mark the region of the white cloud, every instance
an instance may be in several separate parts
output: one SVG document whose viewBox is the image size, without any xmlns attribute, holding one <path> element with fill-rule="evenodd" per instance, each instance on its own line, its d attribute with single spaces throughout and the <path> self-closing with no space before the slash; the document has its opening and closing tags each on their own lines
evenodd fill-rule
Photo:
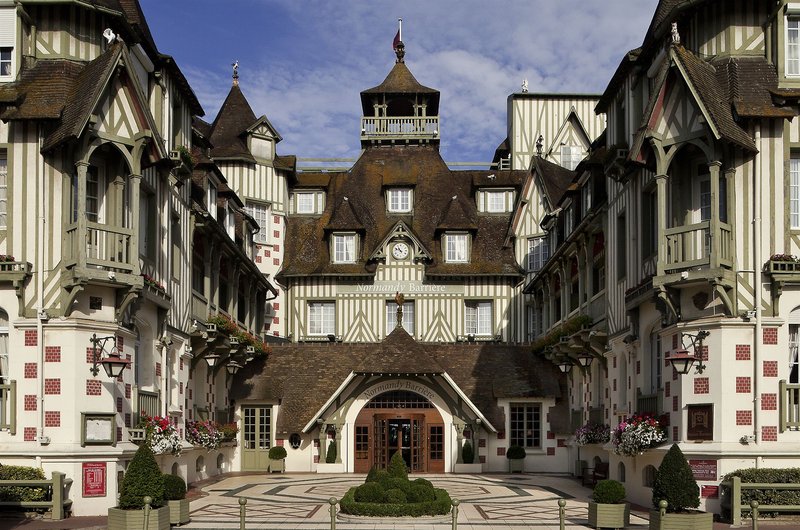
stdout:
<svg viewBox="0 0 800 530">
<path fill-rule="evenodd" d="M 395 62 L 391 47 L 397 16 L 404 16 L 403 40 L 406 44 L 408 66 L 422 84 L 441 90 L 442 150 L 446 160 L 488 160 L 506 133 L 506 99 L 527 77 L 531 91 L 601 93 L 625 52 L 640 44 L 658 0 L 560 0 L 499 0 L 491 2 L 476 0 L 407 0 L 399 4 L 379 1 L 226 0 L 225 9 L 234 16 L 224 16 L 216 11 L 217 2 L 181 0 L 175 3 L 192 8 L 196 23 L 213 29 L 213 40 L 165 21 L 153 21 L 164 0 L 142 0 L 157 42 L 169 31 L 171 45 L 186 49 L 162 49 L 177 57 L 207 113 L 206 119 L 212 120 L 230 87 L 230 69 L 221 60 L 218 68 L 208 68 L 208 57 L 223 54 L 241 60 L 241 86 L 257 115 L 266 114 L 284 137 L 278 152 L 307 157 L 356 157 L 359 147 L 360 91 L 380 83 Z M 240 25 L 251 20 L 264 30 L 253 36 Z M 188 32 L 183 39 L 173 34 L 183 30 Z"/>
</svg>

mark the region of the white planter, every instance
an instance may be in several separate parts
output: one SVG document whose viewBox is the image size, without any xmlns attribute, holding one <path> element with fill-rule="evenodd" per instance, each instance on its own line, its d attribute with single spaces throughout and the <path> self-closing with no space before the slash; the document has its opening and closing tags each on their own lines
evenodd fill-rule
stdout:
<svg viewBox="0 0 800 530">
<path fill-rule="evenodd" d="M 481 463 L 463 464 L 456 463 L 454 466 L 454 472 L 457 473 L 480 474 L 483 471 Z"/>
<path fill-rule="evenodd" d="M 325 474 L 344 473 L 346 472 L 345 468 L 344 463 L 335 464 L 337 463 L 330 464 L 326 463 L 318 463 L 316 472 L 320 474 Z"/>
</svg>

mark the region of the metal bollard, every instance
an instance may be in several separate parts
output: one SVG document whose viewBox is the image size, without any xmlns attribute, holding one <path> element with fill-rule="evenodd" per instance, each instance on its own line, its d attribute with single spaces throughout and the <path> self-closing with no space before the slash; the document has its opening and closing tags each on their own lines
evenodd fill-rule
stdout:
<svg viewBox="0 0 800 530">
<path fill-rule="evenodd" d="M 663 518 L 665 516 L 668 505 L 668 503 L 666 500 L 662 500 L 658 502 L 660 515 Z"/>
<path fill-rule="evenodd" d="M 146 496 L 142 498 L 144 503 L 143 511 L 144 509 L 143 520 L 143 529 L 148 530 L 149 526 L 149 520 L 151 508 L 152 498 L 149 496 Z"/>
<path fill-rule="evenodd" d="M 752 522 L 752 530 L 758 530 L 759 504 L 757 500 L 751 500 L 750 502 Z"/>
<path fill-rule="evenodd" d="M 337 498 L 331 497 L 328 501 L 330 505 L 331 529 L 332 530 L 336 530 L 336 517 L 337 511 L 336 506 L 338 503 Z"/>
<path fill-rule="evenodd" d="M 457 499 L 451 499 L 452 508 L 451 512 L 452 516 L 452 530 L 457 530 L 458 508 L 460 501 Z"/>
<path fill-rule="evenodd" d="M 565 512 L 566 500 L 562 499 L 558 499 L 559 513 L 559 530 L 565 530 Z"/>
<path fill-rule="evenodd" d="M 240 512 L 240 530 L 245 530 L 246 526 L 246 510 L 247 498 L 239 498 Z"/>
</svg>

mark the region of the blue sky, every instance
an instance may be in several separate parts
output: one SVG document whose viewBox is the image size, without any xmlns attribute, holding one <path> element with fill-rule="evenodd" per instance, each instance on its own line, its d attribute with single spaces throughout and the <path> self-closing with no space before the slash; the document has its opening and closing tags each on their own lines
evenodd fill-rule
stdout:
<svg viewBox="0 0 800 530">
<path fill-rule="evenodd" d="M 174 56 L 206 111 L 205 120 L 212 121 L 231 86 L 231 62 L 240 61 L 240 85 L 257 116 L 265 114 L 285 139 L 278 146 L 278 154 L 294 154 L 300 157 L 356 157 L 359 150 L 360 91 L 379 84 L 391 68 L 395 58 L 391 45 L 397 28 L 397 18 L 402 16 L 407 65 L 422 84 L 441 90 L 441 150 L 446 161 L 490 161 L 496 146 L 506 137 L 506 96 L 520 89 L 523 77 L 528 79 L 530 92 L 601 93 L 625 52 L 640 45 L 658 0 L 405 0 L 401 2 L 373 0 L 140 0 L 160 51 Z"/>
</svg>

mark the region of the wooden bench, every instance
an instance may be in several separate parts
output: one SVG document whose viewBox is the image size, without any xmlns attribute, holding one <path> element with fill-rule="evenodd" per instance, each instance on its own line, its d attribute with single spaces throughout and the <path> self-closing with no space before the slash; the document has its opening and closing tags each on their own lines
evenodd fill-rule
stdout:
<svg viewBox="0 0 800 530">
<path fill-rule="evenodd" d="M 607 479 L 609 475 L 609 462 L 597 462 L 594 467 L 585 469 L 582 478 L 582 485 L 594 487 L 599 480 Z"/>
</svg>

